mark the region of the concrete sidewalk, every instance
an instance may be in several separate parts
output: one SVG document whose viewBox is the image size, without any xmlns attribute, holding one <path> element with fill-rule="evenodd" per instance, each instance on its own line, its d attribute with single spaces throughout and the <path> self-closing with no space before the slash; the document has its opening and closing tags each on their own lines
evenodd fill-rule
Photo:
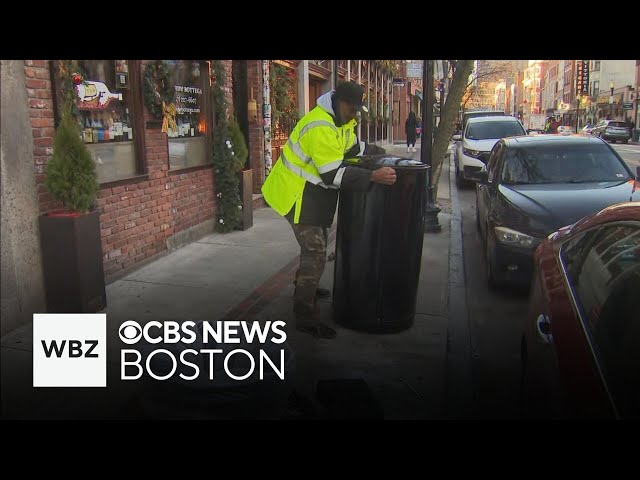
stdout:
<svg viewBox="0 0 640 480">
<path fill-rule="evenodd" d="M 277 320 L 292 321 L 292 283 L 298 264 L 298 245 L 288 223 L 270 208 L 254 211 L 254 226 L 246 231 L 208 235 L 141 268 L 107 287 L 108 389 L 34 389 L 31 385 L 32 330 L 29 325 L 2 337 L 3 416 L 33 417 L 36 410 L 40 416 L 118 418 L 135 395 L 135 386 L 124 385 L 119 379 L 119 326 L 126 320 L 134 320 L 141 324 L 154 320 Z M 317 398 L 317 381 L 331 379 L 361 379 L 369 386 L 386 419 L 440 419 L 445 417 L 445 397 L 447 342 L 447 323 L 449 315 L 449 252 L 450 238 L 449 167 L 445 165 L 440 180 L 438 201 L 444 206 L 439 218 L 443 232 L 436 234 L 425 234 L 416 314 L 413 326 L 400 333 L 377 335 L 346 329 L 334 323 L 331 317 L 331 299 L 320 301 L 320 311 L 324 320 L 336 328 L 338 335 L 334 340 L 319 340 L 288 327 L 288 340 L 295 354 L 296 365 L 291 384 L 298 396 L 309 400 L 314 418 L 326 418 L 326 411 Z M 328 262 L 320 285 L 332 290 L 334 262 Z M 86 412 L 68 405 L 65 397 L 86 395 Z M 386 146 L 388 153 L 419 158 L 419 152 L 407 155 L 406 146 Z M 330 235 L 329 253 L 335 248 L 335 223 Z M 50 408 L 41 409 L 45 401 Z"/>
</svg>

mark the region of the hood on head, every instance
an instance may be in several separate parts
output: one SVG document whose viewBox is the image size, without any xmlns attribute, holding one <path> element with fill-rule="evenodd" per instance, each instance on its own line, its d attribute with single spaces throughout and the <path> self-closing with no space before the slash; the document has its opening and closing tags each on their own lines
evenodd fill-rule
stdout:
<svg viewBox="0 0 640 480">
<path fill-rule="evenodd" d="M 332 98 L 333 90 L 320 96 L 317 100 L 317 105 L 332 116 L 336 116 L 332 106 Z"/>
</svg>

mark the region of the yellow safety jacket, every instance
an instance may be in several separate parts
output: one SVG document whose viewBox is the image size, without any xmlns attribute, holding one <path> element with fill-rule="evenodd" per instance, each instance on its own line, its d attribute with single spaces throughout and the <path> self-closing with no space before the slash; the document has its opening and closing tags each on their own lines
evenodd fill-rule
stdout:
<svg viewBox="0 0 640 480">
<path fill-rule="evenodd" d="M 316 106 L 297 123 L 273 168 L 262 187 L 262 191 L 265 201 L 281 215 L 285 216 L 295 207 L 293 214 L 293 223 L 306 223 L 318 225 L 331 225 L 337 202 L 338 192 L 346 167 L 342 165 L 345 155 L 358 141 L 355 132 L 356 121 L 353 120 L 339 127 L 335 124 L 331 102 L 331 92 L 320 97 Z M 324 183 L 328 177 L 332 179 L 331 183 Z"/>
</svg>

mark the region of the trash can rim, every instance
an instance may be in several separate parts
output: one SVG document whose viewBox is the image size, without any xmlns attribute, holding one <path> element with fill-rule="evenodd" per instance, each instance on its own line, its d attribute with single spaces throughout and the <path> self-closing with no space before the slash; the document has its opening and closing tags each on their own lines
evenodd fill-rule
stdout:
<svg viewBox="0 0 640 480">
<path fill-rule="evenodd" d="M 416 159 L 390 154 L 377 154 L 373 155 L 367 155 L 360 157 L 361 161 L 356 164 L 359 167 L 372 169 L 384 166 L 390 166 L 395 169 L 427 169 L 428 165 L 423 163 Z"/>
</svg>

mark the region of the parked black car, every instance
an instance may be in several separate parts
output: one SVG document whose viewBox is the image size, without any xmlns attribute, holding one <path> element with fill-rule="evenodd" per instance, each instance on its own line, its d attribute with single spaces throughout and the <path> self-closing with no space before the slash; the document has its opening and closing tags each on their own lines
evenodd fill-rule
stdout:
<svg viewBox="0 0 640 480">
<path fill-rule="evenodd" d="M 507 138 L 500 140 L 492 150 L 485 170 L 476 174 L 476 222 L 485 244 L 488 282 L 492 285 L 508 283 L 528 286 L 531 280 L 533 251 L 549 234 L 603 208 L 620 202 L 640 200 L 640 185 L 624 161 L 608 144 L 599 138 L 576 136 L 539 135 Z"/>
</svg>

